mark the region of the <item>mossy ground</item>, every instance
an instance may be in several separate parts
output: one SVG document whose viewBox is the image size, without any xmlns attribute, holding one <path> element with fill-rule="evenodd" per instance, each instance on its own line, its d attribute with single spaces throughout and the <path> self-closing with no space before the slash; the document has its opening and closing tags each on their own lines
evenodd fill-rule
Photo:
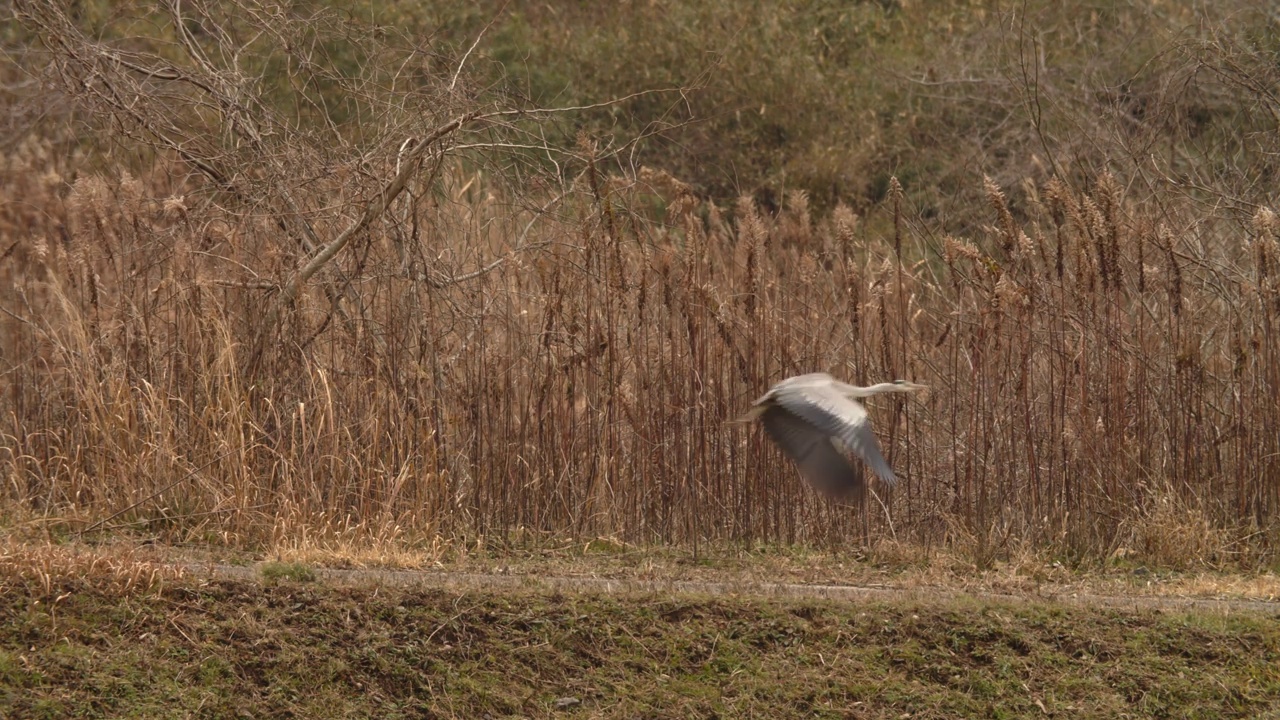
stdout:
<svg viewBox="0 0 1280 720">
<path fill-rule="evenodd" d="M 11 584 L 0 605 L 0 716 L 13 717 L 686 717 L 1257 717 L 1280 710 L 1280 616 L 1261 614 L 1191 614 L 1181 611 L 1128 611 L 1024 602 L 1004 604 L 955 599 L 860 605 L 728 597 L 615 596 L 451 591 L 381 587 L 333 587 L 321 582 L 226 582 L 184 578 L 150 590 L 125 591 L 86 579 Z"/>
</svg>

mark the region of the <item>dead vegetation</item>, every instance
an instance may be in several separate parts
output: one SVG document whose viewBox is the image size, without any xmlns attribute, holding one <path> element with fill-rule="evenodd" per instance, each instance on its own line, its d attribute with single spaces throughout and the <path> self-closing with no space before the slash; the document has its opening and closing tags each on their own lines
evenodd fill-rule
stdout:
<svg viewBox="0 0 1280 720">
<path fill-rule="evenodd" d="M 210 4 L 157 4 L 161 43 L 138 47 L 87 35 L 53 3 L 17 3 L 23 18 L 48 47 L 49 81 L 99 128 L 148 153 L 141 163 L 101 165 L 49 137 L 32 137 L 7 153 L 0 221 L 0 371 L 5 379 L 0 470 L 7 516 L 65 519 L 59 533 L 115 533 L 254 548 L 434 548 L 453 539 L 611 536 L 631 542 L 769 541 L 830 546 L 888 536 L 925 547 L 957 547 L 980 568 L 1031 546 L 1075 558 L 1133 554 L 1181 567 L 1271 563 L 1280 495 L 1280 338 L 1280 259 L 1276 218 L 1265 197 L 1237 185 L 1216 194 L 1171 191 L 1130 164 L 1126 175 L 1085 165 L 1012 186 L 977 176 L 988 225 L 961 237 L 915 212 L 898 180 L 866 219 L 844 205 L 817 215 L 803 192 L 790 192 L 776 216 L 744 198 L 728 209 L 660 170 L 632 167 L 592 139 L 557 148 L 539 130 L 541 119 L 568 114 L 501 102 L 470 86 L 464 57 L 441 58 L 310 16 L 266 16 L 274 4 L 242 2 L 240 16 Z M 758 434 L 723 425 L 776 378 L 818 369 L 861 383 L 903 377 L 932 387 L 923 399 L 872 404 L 885 452 L 904 482 L 887 501 L 893 527 L 875 504 L 854 510 L 817 499 Z M 311 32 L 363 52 L 356 76 L 337 73 Z M 298 71 L 274 75 L 230 60 L 251 49 Z M 1244 71 L 1223 85 L 1249 88 Z M 321 103 L 345 97 L 343 112 Z"/>
<path fill-rule="evenodd" d="M 65 599 L 59 589 L 68 579 L 74 578 L 105 593 L 124 596 L 154 592 L 185 577 L 187 573 L 158 552 L 126 543 L 110 547 L 92 547 L 28 543 L 6 538 L 0 549 L 0 586 L 6 593 L 29 594 L 33 597 L 55 602 Z"/>
</svg>

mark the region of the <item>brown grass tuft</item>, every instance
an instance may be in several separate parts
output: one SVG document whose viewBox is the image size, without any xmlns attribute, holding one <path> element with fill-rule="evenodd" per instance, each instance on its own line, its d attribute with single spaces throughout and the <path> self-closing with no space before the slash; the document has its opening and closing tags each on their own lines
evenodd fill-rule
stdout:
<svg viewBox="0 0 1280 720">
<path fill-rule="evenodd" d="M 116 547 L 85 548 L 53 544 L 20 542 L 8 538 L 0 547 L 0 592 L 19 592 L 45 599 L 55 606 L 75 587 L 87 585 L 112 595 L 120 596 L 158 592 L 167 584 L 179 580 L 186 575 L 183 569 L 132 545 L 122 544 Z"/>
<path fill-rule="evenodd" d="M 1183 570 L 1216 569 L 1232 564 L 1234 539 L 1228 530 L 1216 525 L 1200 507 L 1179 500 L 1172 495 L 1163 495 L 1154 501 L 1148 511 L 1128 521 L 1122 537 L 1128 534 L 1127 544 L 1119 549 L 1115 555 L 1151 566 Z"/>
</svg>

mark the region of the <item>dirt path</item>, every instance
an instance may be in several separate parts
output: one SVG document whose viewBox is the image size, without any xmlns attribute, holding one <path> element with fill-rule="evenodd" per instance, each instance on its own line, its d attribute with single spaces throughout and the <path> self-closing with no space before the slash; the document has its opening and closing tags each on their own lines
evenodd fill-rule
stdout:
<svg viewBox="0 0 1280 720">
<path fill-rule="evenodd" d="M 969 599 L 979 602 L 1018 603 L 1051 603 L 1132 610 L 1149 609 L 1227 613 L 1260 613 L 1280 616 L 1280 601 L 1259 599 L 1161 595 L 1102 595 L 1046 586 L 1031 594 L 959 590 L 941 587 L 902 587 L 887 585 L 849 585 L 624 578 L 576 576 L 543 576 L 528 574 L 496 574 L 452 571 L 313 568 L 313 572 L 319 581 L 339 585 L 381 585 L 466 591 L 531 591 L 601 594 L 712 596 L 831 600 L 850 603 L 868 602 L 923 603 Z M 263 577 L 257 567 L 216 564 L 187 564 L 183 566 L 191 575 L 240 580 L 254 580 Z"/>
</svg>

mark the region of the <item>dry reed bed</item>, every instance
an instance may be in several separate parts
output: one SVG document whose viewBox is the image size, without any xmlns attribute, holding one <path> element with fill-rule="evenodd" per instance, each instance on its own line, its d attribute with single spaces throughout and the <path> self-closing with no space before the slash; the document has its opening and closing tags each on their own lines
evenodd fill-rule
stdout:
<svg viewBox="0 0 1280 720">
<path fill-rule="evenodd" d="M 4 496 L 12 515 L 75 516 L 74 529 L 129 529 L 173 539 L 237 544 L 411 542 L 528 532 L 685 543 L 733 539 L 834 544 L 883 536 L 966 547 L 984 562 L 1020 546 L 1103 556 L 1122 548 L 1175 564 L 1268 556 L 1279 498 L 1280 276 L 1276 218 L 1268 209 L 1237 222 L 1200 214 L 1180 198 L 1127 199 L 1115 177 L 1093 177 L 1084 190 L 1056 181 L 1019 188 L 1016 217 L 1001 190 L 988 182 L 992 222 L 980 237 L 948 237 L 902 210 L 896 184 L 883 208 L 885 235 L 873 234 L 845 207 L 815 221 L 799 194 L 773 219 L 743 201 L 729 212 L 698 201 L 675 179 L 650 171 L 628 180 L 597 176 L 538 222 L 484 175 L 455 166 L 443 173 L 433 203 L 397 208 L 312 282 L 274 341 L 258 346 L 272 289 L 300 259 L 268 218 L 188 208 L 183 187 L 163 161 L 145 178 L 87 175 L 34 140 L 6 159 L 0 274 Z M 817 499 L 757 430 L 723 424 L 779 377 L 816 369 L 862 383 L 904 377 L 932 386 L 927 396 L 871 401 L 872 420 L 903 483 L 882 508 L 850 509 Z M 446 281 L 498 258 L 519 241 L 532 249 L 466 281 Z M 644 212 L 659 197 L 666 212 Z"/>
</svg>

